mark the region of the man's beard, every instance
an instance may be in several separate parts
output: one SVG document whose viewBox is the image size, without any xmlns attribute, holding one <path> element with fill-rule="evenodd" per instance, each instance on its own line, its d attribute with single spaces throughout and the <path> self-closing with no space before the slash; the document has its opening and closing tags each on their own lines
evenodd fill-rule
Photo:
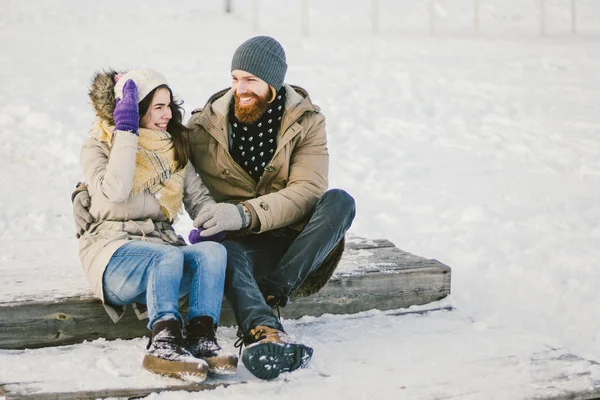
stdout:
<svg viewBox="0 0 600 400">
<path fill-rule="evenodd" d="M 249 96 L 255 99 L 255 102 L 253 104 L 246 106 L 240 106 L 240 98 L 238 94 L 234 92 L 234 112 L 237 119 L 242 123 L 250 125 L 256 123 L 261 117 L 265 113 L 269 106 L 267 99 L 259 96 L 253 93 L 249 93 L 245 95 L 245 97 Z"/>
</svg>

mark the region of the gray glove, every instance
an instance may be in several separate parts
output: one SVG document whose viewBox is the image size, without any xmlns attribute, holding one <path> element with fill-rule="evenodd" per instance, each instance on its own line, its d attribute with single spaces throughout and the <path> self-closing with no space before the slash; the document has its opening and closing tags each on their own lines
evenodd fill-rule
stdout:
<svg viewBox="0 0 600 400">
<path fill-rule="evenodd" d="M 194 227 L 198 228 L 202 227 L 203 229 L 200 235 L 204 237 L 214 235 L 223 231 L 236 231 L 242 229 L 244 226 L 244 213 L 241 206 L 227 203 L 208 204 L 197 217 L 194 221 Z"/>
<path fill-rule="evenodd" d="M 74 196 L 73 201 L 73 212 L 76 228 L 77 237 L 79 238 L 88 228 L 91 223 L 95 221 L 92 215 L 88 212 L 91 205 L 91 198 L 87 190 L 82 190 Z"/>
</svg>

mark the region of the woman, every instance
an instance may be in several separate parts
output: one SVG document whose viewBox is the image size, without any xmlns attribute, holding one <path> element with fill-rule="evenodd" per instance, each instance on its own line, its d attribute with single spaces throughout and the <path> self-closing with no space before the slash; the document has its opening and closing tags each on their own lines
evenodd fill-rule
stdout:
<svg viewBox="0 0 600 400">
<path fill-rule="evenodd" d="M 123 315 L 126 305 L 139 303 L 147 306 L 149 320 L 148 327 L 152 333 L 143 362 L 144 368 L 157 373 L 203 381 L 208 371 L 235 371 L 238 357 L 222 352 L 215 335 L 221 310 L 226 264 L 226 250 L 219 242 L 205 241 L 189 246 L 174 231 L 172 225 L 183 203 L 192 218 L 214 201 L 189 162 L 187 129 L 182 125 L 182 111 L 176 102 L 164 76 L 155 71 L 138 69 L 122 75 L 113 71 L 96 73 L 89 93 L 97 118 L 82 148 L 81 161 L 91 200 L 90 214 L 96 219 L 79 239 L 80 258 L 87 277 L 95 293 L 102 301 L 113 321 L 117 322 Z M 189 293 L 188 322 L 186 326 L 178 309 L 178 300 Z"/>
</svg>

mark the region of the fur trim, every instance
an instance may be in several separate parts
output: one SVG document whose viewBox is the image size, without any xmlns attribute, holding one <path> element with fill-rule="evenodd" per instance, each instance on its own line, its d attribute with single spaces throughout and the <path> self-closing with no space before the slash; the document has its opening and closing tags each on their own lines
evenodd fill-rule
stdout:
<svg viewBox="0 0 600 400">
<path fill-rule="evenodd" d="M 100 71 L 95 73 L 92 79 L 91 85 L 88 93 L 96 114 L 100 119 L 110 125 L 115 125 L 113 115 L 115 104 L 115 93 L 114 89 L 115 85 L 114 78 L 118 72 L 111 69 Z"/>
<path fill-rule="evenodd" d="M 318 269 L 308 276 L 299 288 L 292 292 L 292 297 L 306 297 L 318 292 L 329 280 L 340 262 L 345 246 L 345 238 L 342 239 L 331 251 Z"/>
</svg>

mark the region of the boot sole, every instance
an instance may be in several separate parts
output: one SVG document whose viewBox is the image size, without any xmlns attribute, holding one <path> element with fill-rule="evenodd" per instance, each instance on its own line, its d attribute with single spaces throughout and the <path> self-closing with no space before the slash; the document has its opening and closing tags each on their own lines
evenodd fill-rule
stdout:
<svg viewBox="0 0 600 400">
<path fill-rule="evenodd" d="M 208 371 L 208 367 L 206 363 L 199 364 L 195 362 L 173 361 L 166 360 L 150 355 L 145 355 L 143 361 L 143 367 L 147 370 L 154 373 L 162 375 L 176 378 L 191 382 L 198 383 L 202 382 L 206 379 Z"/>
<path fill-rule="evenodd" d="M 209 373 L 229 375 L 235 373 L 237 369 L 238 359 L 236 356 L 232 355 L 233 356 L 218 357 L 214 357 L 202 358 L 207 362 L 208 366 L 208 371 Z"/>
<path fill-rule="evenodd" d="M 245 349 L 242 355 L 242 361 L 246 368 L 255 376 L 260 379 L 267 380 L 275 379 L 283 372 L 291 372 L 297 369 L 306 367 L 312 356 L 313 349 L 307 346 L 300 344 L 292 344 L 288 343 L 283 345 L 274 343 L 263 343 L 254 345 Z"/>
</svg>

